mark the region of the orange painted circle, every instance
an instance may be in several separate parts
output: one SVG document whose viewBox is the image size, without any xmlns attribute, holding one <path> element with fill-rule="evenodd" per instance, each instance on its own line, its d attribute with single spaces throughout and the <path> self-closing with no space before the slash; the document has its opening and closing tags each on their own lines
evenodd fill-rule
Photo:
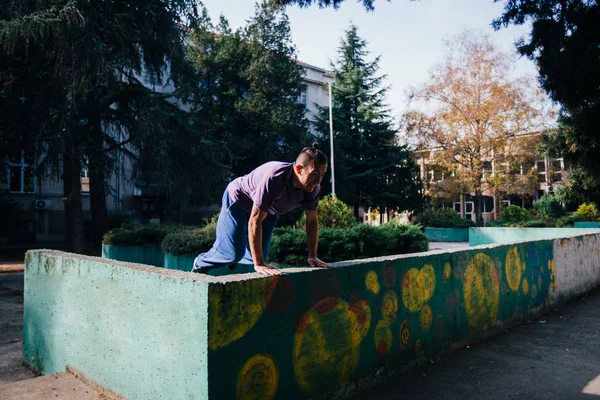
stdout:
<svg viewBox="0 0 600 400">
<path fill-rule="evenodd" d="M 406 319 L 402 324 L 400 328 L 400 340 L 401 348 L 404 350 L 408 349 L 410 345 L 411 337 L 410 320 Z"/>
</svg>

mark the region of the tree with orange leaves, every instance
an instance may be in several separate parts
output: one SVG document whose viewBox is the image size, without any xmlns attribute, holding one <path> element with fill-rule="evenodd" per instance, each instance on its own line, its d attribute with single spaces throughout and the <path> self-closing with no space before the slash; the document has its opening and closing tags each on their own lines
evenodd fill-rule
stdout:
<svg viewBox="0 0 600 400">
<path fill-rule="evenodd" d="M 549 102 L 534 80 L 525 78 L 512 78 L 511 73 L 515 62 L 512 56 L 497 49 L 488 36 L 476 32 L 466 31 L 446 43 L 448 52 L 444 60 L 433 69 L 429 82 L 412 90 L 410 97 L 411 108 L 402 118 L 404 128 L 409 138 L 421 149 L 432 149 L 432 163 L 444 171 L 446 186 L 454 191 L 453 195 L 471 195 L 475 198 L 476 225 L 483 226 L 482 212 L 484 192 L 500 190 L 515 192 L 517 187 L 531 186 L 531 171 L 515 171 L 516 164 L 535 154 L 536 146 L 532 144 L 538 133 L 550 128 L 554 122 Z"/>
</svg>

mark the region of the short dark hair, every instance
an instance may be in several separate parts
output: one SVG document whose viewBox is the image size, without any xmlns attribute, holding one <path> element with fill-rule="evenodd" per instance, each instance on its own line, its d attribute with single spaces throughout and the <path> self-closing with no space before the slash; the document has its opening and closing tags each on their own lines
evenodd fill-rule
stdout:
<svg viewBox="0 0 600 400">
<path fill-rule="evenodd" d="M 328 161 L 327 156 L 323 152 L 318 149 L 319 146 L 317 142 L 313 142 L 312 147 L 306 147 L 302 149 L 296 160 L 296 164 L 303 165 L 301 166 L 305 167 L 314 160 L 316 160 L 315 162 L 323 165 L 327 165 Z"/>
</svg>

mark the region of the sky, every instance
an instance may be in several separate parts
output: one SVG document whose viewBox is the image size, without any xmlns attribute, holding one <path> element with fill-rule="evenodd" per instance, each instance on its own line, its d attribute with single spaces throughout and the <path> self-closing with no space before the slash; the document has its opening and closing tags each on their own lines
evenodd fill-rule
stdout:
<svg viewBox="0 0 600 400">
<path fill-rule="evenodd" d="M 362 5 L 353 0 L 347 0 L 336 10 L 331 8 L 319 9 L 317 5 L 302 9 L 296 6 L 287 7 L 286 12 L 290 21 L 292 36 L 300 61 L 326 69 L 330 69 L 330 60 L 335 60 L 340 40 L 351 23 L 357 26 L 359 36 L 367 41 L 367 49 L 371 52 L 369 60 L 380 54 L 380 72 L 387 75 L 386 83 L 391 87 L 386 99 L 396 120 L 407 108 L 407 89 L 426 83 L 433 66 L 443 61 L 445 50 L 443 40 L 451 38 L 466 29 L 477 30 L 488 34 L 500 49 L 516 55 L 515 77 L 524 75 L 537 76 L 535 65 L 528 59 L 517 56 L 514 44 L 517 39 L 529 34 L 529 26 L 512 26 L 495 32 L 491 26 L 492 20 L 502 14 L 504 2 L 495 3 L 491 0 L 393 0 L 389 2 L 382 0 L 374 0 L 375 12 L 367 12 Z M 250 0 L 201 0 L 215 23 L 221 14 L 227 18 L 232 29 L 241 28 L 254 13 L 254 2 Z"/>
</svg>

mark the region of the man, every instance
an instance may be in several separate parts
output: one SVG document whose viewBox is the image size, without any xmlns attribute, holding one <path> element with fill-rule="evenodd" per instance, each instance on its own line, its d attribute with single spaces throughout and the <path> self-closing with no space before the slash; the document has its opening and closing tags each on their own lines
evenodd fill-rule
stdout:
<svg viewBox="0 0 600 400">
<path fill-rule="evenodd" d="M 193 272 L 206 273 L 212 268 L 227 267 L 233 268 L 237 263 L 254 264 L 255 271 L 267 275 L 281 275 L 281 270 L 266 264 L 265 259 L 268 253 L 273 230 L 280 215 L 304 205 L 306 211 L 306 232 L 308 247 L 308 265 L 315 267 L 331 267 L 328 263 L 323 262 L 317 257 L 318 239 L 318 223 L 317 210 L 321 181 L 327 170 L 327 157 L 320 151 L 316 143 L 311 147 L 304 148 L 297 158 L 295 163 L 269 162 L 260 166 L 250 173 L 231 182 L 224 192 L 221 209 L 217 224 L 215 243 L 210 250 L 197 256 L 194 262 Z"/>
</svg>

